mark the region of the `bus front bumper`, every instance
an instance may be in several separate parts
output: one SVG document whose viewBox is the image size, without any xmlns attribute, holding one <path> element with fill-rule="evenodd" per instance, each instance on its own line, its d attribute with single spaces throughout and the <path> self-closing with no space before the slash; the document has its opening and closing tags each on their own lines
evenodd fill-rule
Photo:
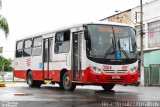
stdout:
<svg viewBox="0 0 160 107">
<path fill-rule="evenodd" d="M 93 72 L 90 68 L 87 68 L 84 72 L 88 75 L 84 75 L 87 77 L 84 77 L 83 82 L 93 84 L 106 84 L 110 83 L 117 84 L 133 84 L 138 82 L 138 76 L 139 74 L 137 69 L 133 74 L 129 73 L 122 73 L 124 74 L 120 73 L 119 74 L 117 73 L 97 73 Z"/>
</svg>

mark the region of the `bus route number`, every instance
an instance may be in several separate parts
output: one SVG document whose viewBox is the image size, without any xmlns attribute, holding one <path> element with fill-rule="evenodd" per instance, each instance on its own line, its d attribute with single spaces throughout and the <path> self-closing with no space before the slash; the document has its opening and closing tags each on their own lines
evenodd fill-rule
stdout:
<svg viewBox="0 0 160 107">
<path fill-rule="evenodd" d="M 112 70 L 112 66 L 107 65 L 103 65 L 103 69 L 104 71 L 108 70 Z"/>
</svg>

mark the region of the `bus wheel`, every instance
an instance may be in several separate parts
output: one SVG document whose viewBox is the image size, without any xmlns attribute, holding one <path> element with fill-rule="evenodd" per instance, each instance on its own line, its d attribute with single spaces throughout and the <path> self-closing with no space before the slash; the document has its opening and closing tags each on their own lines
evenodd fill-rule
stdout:
<svg viewBox="0 0 160 107">
<path fill-rule="evenodd" d="M 76 84 L 73 84 L 70 80 L 68 72 L 65 72 L 63 76 L 63 81 L 62 81 L 64 89 L 68 91 L 72 91 L 75 90 L 76 86 Z"/>
<path fill-rule="evenodd" d="M 34 87 L 38 88 L 41 87 L 42 83 L 41 81 L 34 81 Z"/>
<path fill-rule="evenodd" d="M 40 87 L 41 86 L 41 82 L 39 81 L 34 81 L 33 79 L 32 72 L 30 70 L 27 76 L 27 82 L 30 88 L 31 87 Z"/>
<path fill-rule="evenodd" d="M 102 85 L 102 88 L 106 91 L 110 91 L 114 88 L 115 84 L 104 84 L 106 85 Z"/>
<path fill-rule="evenodd" d="M 63 84 L 61 81 L 60 83 L 58 83 L 60 87 L 60 89 L 64 89 Z"/>
</svg>

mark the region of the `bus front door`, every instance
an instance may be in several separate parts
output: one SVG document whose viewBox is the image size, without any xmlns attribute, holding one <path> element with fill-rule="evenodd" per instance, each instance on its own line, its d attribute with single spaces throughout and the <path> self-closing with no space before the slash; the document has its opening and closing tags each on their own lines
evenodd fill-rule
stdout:
<svg viewBox="0 0 160 107">
<path fill-rule="evenodd" d="M 82 43 L 81 45 L 82 41 L 81 43 L 82 39 L 81 40 L 82 36 L 82 32 L 77 32 L 73 33 L 73 42 L 71 43 L 73 43 L 72 47 L 73 45 L 72 50 L 72 77 L 73 81 L 81 81 L 82 79 L 81 63 L 81 51 L 82 45 L 81 47 Z"/>
<path fill-rule="evenodd" d="M 43 42 L 43 76 L 44 80 L 47 80 L 45 81 L 49 80 L 48 81 L 51 80 L 51 78 L 52 78 L 50 74 L 51 74 L 51 70 L 50 69 L 51 65 L 52 53 L 52 45 L 53 39 L 51 38 L 46 38 L 48 39 L 44 39 Z"/>
</svg>

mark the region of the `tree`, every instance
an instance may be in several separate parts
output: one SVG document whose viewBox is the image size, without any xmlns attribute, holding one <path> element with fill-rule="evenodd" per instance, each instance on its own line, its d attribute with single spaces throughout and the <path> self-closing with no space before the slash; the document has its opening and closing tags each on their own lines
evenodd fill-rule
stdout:
<svg viewBox="0 0 160 107">
<path fill-rule="evenodd" d="M 5 17 L 1 16 L 0 17 L 0 28 L 4 31 L 6 39 L 8 36 L 9 32 L 9 28 L 8 23 Z"/>
</svg>

